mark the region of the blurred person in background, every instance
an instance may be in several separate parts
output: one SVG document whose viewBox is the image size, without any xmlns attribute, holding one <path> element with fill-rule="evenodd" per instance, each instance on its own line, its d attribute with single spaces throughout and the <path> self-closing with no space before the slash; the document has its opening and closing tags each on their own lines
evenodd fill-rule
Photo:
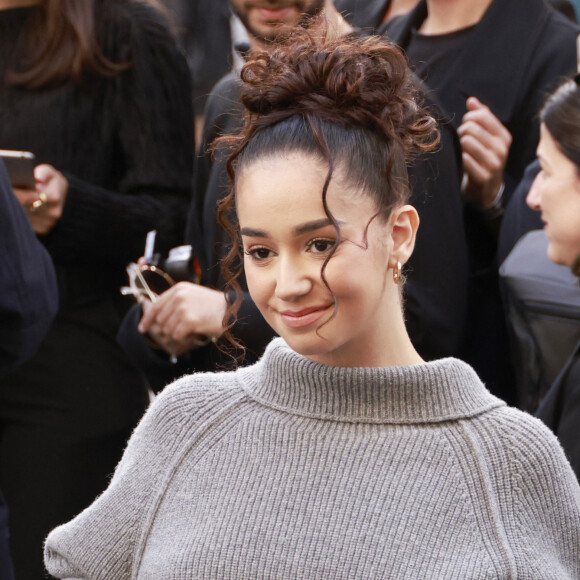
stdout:
<svg viewBox="0 0 580 580">
<path fill-rule="evenodd" d="M 528 193 L 527 202 L 530 207 L 540 213 L 548 243 L 548 257 L 555 263 L 568 266 L 576 276 L 580 276 L 580 75 L 561 86 L 547 101 L 540 114 L 541 136 L 537 151 L 540 169 Z M 558 377 L 542 401 L 536 415 L 544 421 L 558 436 L 569 458 L 577 476 L 580 480 L 580 342 Z M 577 289 L 580 295 L 580 281 Z"/>
<path fill-rule="evenodd" d="M 131 432 L 149 402 L 145 380 L 116 343 L 116 331 L 130 303 L 120 295 L 119 288 L 126 280 L 125 265 L 142 255 L 147 231 L 157 229 L 159 251 L 180 244 L 184 214 L 189 202 L 192 172 L 193 130 L 190 73 L 161 13 L 152 1 L 133 0 L 0 0 L 0 148 L 31 151 L 36 155 L 35 188 L 14 190 L 33 228 L 53 259 L 58 282 L 60 310 L 36 355 L 0 380 L 0 484 L 11 513 L 11 551 L 18 580 L 36 580 L 43 577 L 42 544 L 48 530 L 89 504 L 104 489 Z"/>
<path fill-rule="evenodd" d="M 376 31 L 382 24 L 395 17 L 406 13 L 413 9 L 419 0 L 335 0 L 335 5 L 351 25 L 361 28 Z M 577 21 L 577 16 L 574 5 L 567 0 L 546 0 L 552 5 L 572 20 Z M 575 5 L 580 7 L 580 0 L 575 0 Z"/>
</svg>

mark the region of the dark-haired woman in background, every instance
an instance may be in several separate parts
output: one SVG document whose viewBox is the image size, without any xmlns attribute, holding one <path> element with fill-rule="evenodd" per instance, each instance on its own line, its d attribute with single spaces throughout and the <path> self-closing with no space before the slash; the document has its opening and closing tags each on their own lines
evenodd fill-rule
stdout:
<svg viewBox="0 0 580 580">
<path fill-rule="evenodd" d="M 145 383 L 115 342 L 116 331 L 127 305 L 118 290 L 126 282 L 125 266 L 143 253 L 146 232 L 157 228 L 158 251 L 177 245 L 188 205 L 193 147 L 191 88 L 187 64 L 177 48 L 161 13 L 146 0 L 0 0 L 0 148 L 33 151 L 37 161 L 35 190 L 15 190 L 35 230 L 53 258 L 59 283 L 60 313 L 36 357 L 0 382 L 0 485 L 10 506 L 12 551 L 17 578 L 35 580 L 43 576 L 42 543 L 47 531 L 85 507 L 105 488 L 131 432 L 148 403 Z"/>
<path fill-rule="evenodd" d="M 541 170 L 536 177 L 526 199 L 529 206 L 540 211 L 548 243 L 548 256 L 553 262 L 569 266 L 574 274 L 580 276 L 580 76 L 568 81 L 550 96 L 540 113 L 541 135 L 537 153 Z M 542 401 L 536 414 L 557 434 L 580 480 L 580 343 L 574 352 Z"/>
<path fill-rule="evenodd" d="M 234 372 L 187 376 L 163 391 L 136 430 L 106 492 L 74 520 L 51 532 L 44 555 L 50 572 L 60 578 L 97 579 L 162 578 L 572 578 L 580 572 L 580 488 L 556 440 L 544 425 L 492 396 L 467 364 L 451 358 L 425 363 L 413 347 L 406 330 L 401 307 L 401 267 L 412 253 L 418 224 L 417 210 L 408 204 L 407 162 L 415 149 L 430 150 L 436 141 L 435 121 L 418 108 L 401 51 L 378 38 L 318 41 L 301 32 L 288 47 L 252 55 L 242 71 L 242 102 L 246 109 L 246 125 L 240 134 L 224 140 L 232 147 L 229 162 L 234 185 L 220 212 L 234 239 L 223 269 L 231 285 L 237 284 L 227 269 L 242 257 L 250 294 L 266 320 L 278 334 L 257 364 Z"/>
</svg>

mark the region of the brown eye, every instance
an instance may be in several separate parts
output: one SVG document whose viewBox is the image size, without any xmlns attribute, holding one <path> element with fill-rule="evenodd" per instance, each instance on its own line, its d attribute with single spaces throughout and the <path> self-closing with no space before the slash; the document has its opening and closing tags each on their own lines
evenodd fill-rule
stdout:
<svg viewBox="0 0 580 580">
<path fill-rule="evenodd" d="M 250 256 L 253 260 L 258 261 L 265 260 L 272 257 L 273 252 L 267 248 L 263 247 L 257 247 L 259 248 L 254 248 L 245 252 L 246 255 Z"/>
<path fill-rule="evenodd" d="M 330 251 L 335 244 L 335 240 L 325 239 L 316 239 L 309 242 L 308 247 L 311 252 L 316 253 L 326 253 Z"/>
</svg>

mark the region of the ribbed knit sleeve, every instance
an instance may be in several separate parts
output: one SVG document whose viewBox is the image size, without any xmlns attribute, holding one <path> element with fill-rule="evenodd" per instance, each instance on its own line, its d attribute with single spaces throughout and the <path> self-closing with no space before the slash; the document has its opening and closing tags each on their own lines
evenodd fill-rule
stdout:
<svg viewBox="0 0 580 580">
<path fill-rule="evenodd" d="M 110 79 L 94 82 L 90 102 L 76 95 L 64 120 L 71 128 L 64 149 L 77 148 L 65 154 L 72 162 L 57 167 L 69 178 L 69 188 L 63 215 L 45 241 L 55 260 L 62 264 L 95 263 L 123 266 L 142 255 L 146 232 L 156 228 L 158 249 L 164 251 L 181 243 L 189 201 L 193 167 L 193 117 L 190 73 L 185 60 L 160 13 L 144 2 L 106 3 L 101 34 L 105 53 L 113 62 L 130 63 L 129 69 Z M 105 159 L 110 159 L 111 166 L 105 171 L 97 171 Z M 92 140 L 96 145 L 85 146 L 84 139 Z M 110 135 L 99 146 L 102 135 Z"/>
<path fill-rule="evenodd" d="M 506 513 L 506 521 L 512 525 L 514 536 L 521 538 L 520 549 L 515 554 L 517 570 L 532 570 L 534 578 L 561 580 L 580 578 L 580 488 L 573 472 L 556 437 L 537 419 L 518 413 L 517 420 L 514 416 L 506 445 L 511 468 L 511 479 L 510 484 L 513 500 L 513 514 Z"/>
<path fill-rule="evenodd" d="M 580 578 L 580 487 L 556 437 L 543 423 L 529 415 L 512 408 L 504 407 L 491 412 L 483 419 L 463 423 L 463 427 L 478 459 L 481 475 L 487 482 L 489 508 L 497 511 L 496 534 L 510 563 L 512 576 L 560 580 Z"/>
<path fill-rule="evenodd" d="M 106 491 L 88 508 L 70 522 L 52 531 L 45 544 L 45 564 L 50 574 L 59 578 L 123 580 L 131 578 L 137 568 L 144 541 L 142 534 L 147 532 L 147 520 L 154 516 L 156 506 L 163 496 L 165 488 L 181 458 L 212 424 L 243 396 L 240 391 L 233 392 L 219 387 L 220 379 L 210 375 L 200 375 L 185 377 L 166 389 L 154 402 L 136 429 Z"/>
</svg>

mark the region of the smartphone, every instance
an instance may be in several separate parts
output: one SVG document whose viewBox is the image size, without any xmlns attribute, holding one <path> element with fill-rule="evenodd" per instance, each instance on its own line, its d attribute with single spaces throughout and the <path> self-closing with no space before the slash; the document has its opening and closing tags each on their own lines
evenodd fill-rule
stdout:
<svg viewBox="0 0 580 580">
<path fill-rule="evenodd" d="M 35 155 L 28 151 L 4 150 L 0 149 L 0 156 L 4 162 L 13 188 L 28 189 L 35 189 L 34 168 L 36 164 Z"/>
</svg>

